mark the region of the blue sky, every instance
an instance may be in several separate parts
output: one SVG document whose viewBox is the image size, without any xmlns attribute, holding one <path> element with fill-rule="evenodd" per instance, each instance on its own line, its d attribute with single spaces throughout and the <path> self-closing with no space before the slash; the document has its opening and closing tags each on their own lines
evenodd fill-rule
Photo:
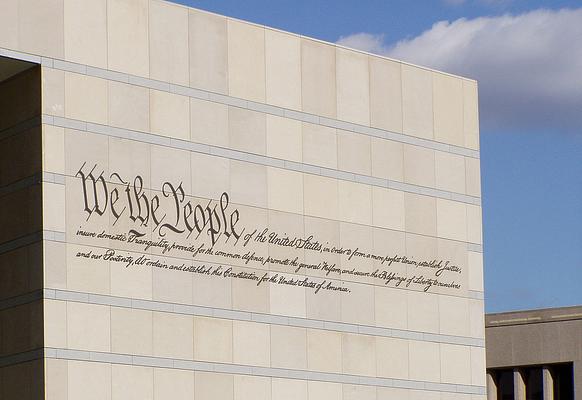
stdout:
<svg viewBox="0 0 582 400">
<path fill-rule="evenodd" d="M 488 312 L 582 304 L 582 73 L 582 9 L 579 1 L 551 0 L 373 0 L 360 1 L 332 0 L 211 0 L 178 0 L 182 4 L 332 42 L 338 42 L 350 46 L 473 78 L 479 80 L 481 125 L 481 158 L 483 199 L 486 308 Z"/>
</svg>

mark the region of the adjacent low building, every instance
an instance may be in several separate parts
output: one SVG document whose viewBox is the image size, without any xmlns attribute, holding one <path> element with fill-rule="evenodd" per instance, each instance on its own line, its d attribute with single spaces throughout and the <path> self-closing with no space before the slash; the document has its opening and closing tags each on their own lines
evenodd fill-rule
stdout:
<svg viewBox="0 0 582 400">
<path fill-rule="evenodd" d="M 569 400 L 582 398 L 582 306 L 499 313 L 486 315 L 487 390 L 489 400 Z"/>
</svg>

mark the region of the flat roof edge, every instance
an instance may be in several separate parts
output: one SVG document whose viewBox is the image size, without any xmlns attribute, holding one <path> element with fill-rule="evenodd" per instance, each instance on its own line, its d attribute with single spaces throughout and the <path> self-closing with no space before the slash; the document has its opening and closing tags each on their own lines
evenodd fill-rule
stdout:
<svg viewBox="0 0 582 400">
<path fill-rule="evenodd" d="M 471 82 L 478 84 L 478 81 L 475 79 L 442 71 L 428 67 L 419 65 L 409 62 L 392 58 L 387 56 L 369 52 L 362 50 L 353 48 L 300 34 L 265 25 L 220 14 L 210 11 L 185 5 L 171 0 L 159 0 L 165 3 L 175 6 L 182 7 L 187 9 L 205 13 L 243 23 L 270 30 L 290 35 L 296 36 L 303 39 L 311 40 L 336 47 L 336 48 L 343 49 L 370 56 L 418 68 Z"/>
</svg>

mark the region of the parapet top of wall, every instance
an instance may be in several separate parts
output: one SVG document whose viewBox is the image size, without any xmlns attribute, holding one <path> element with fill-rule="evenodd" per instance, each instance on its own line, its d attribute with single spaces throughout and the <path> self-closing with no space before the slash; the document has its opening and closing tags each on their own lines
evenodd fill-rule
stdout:
<svg viewBox="0 0 582 400">
<path fill-rule="evenodd" d="M 3 0 L 0 15 L 0 48 L 12 50 L 153 79 L 178 85 L 187 86 L 326 117 L 474 149 L 479 147 L 479 135 L 476 81 L 465 79 L 266 27 L 158 0 Z"/>
<path fill-rule="evenodd" d="M 518 325 L 532 324 L 578 320 L 582 320 L 582 306 L 573 306 L 571 307 L 563 307 L 532 310 L 528 310 L 509 312 L 486 314 L 485 319 L 486 328 L 492 327 Z"/>
</svg>

